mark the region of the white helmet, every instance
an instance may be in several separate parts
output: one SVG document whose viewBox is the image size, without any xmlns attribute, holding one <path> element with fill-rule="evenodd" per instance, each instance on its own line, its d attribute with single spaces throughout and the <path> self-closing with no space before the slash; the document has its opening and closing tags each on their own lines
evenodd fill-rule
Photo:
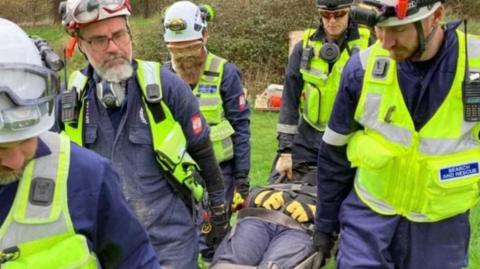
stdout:
<svg viewBox="0 0 480 269">
<path fill-rule="evenodd" d="M 206 14 L 202 12 L 200 8 L 192 2 L 186 1 L 179 1 L 167 8 L 163 20 L 163 25 L 165 30 L 164 37 L 165 42 L 175 42 L 195 40 L 203 38 L 203 31 L 207 26 Z"/>
<path fill-rule="evenodd" d="M 22 140 L 37 136 L 42 133 L 50 129 L 54 123 L 54 98 L 59 89 L 57 74 L 43 65 L 42 58 L 39 51 L 34 43 L 20 27 L 10 21 L 0 18 L 0 62 L 0 143 L 4 143 Z"/>
<path fill-rule="evenodd" d="M 383 8 L 385 12 L 385 16 L 381 17 L 379 21 L 377 22 L 376 26 L 394 26 L 407 24 L 422 20 L 426 18 L 435 12 L 441 5 L 443 1 L 439 0 L 393 0 L 372 0 L 374 1 L 367 1 L 371 3 L 376 3 Z"/>
<path fill-rule="evenodd" d="M 68 0 L 60 3 L 59 9 L 64 24 L 70 34 L 77 28 L 82 24 L 86 24 L 107 19 L 110 18 L 120 16 L 130 16 L 131 6 L 129 0 Z"/>
</svg>

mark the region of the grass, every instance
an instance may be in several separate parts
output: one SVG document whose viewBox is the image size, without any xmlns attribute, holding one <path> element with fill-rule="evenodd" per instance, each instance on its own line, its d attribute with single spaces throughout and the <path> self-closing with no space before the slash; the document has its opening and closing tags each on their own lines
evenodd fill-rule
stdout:
<svg viewBox="0 0 480 269">
<path fill-rule="evenodd" d="M 250 174 L 251 181 L 253 186 L 262 186 L 267 183 L 272 163 L 275 156 L 277 147 L 276 132 L 277 117 L 279 113 L 267 112 L 253 112 L 251 118 L 251 128 L 252 134 L 251 143 L 252 149 L 251 160 L 252 168 Z"/>
</svg>

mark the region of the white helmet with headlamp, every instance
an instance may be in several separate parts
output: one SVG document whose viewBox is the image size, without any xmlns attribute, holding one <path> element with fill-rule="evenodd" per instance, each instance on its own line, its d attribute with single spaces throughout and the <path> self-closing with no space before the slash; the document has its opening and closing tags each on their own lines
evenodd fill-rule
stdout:
<svg viewBox="0 0 480 269">
<path fill-rule="evenodd" d="M 376 26 L 383 27 L 391 27 L 413 23 L 417 29 L 419 45 L 417 52 L 421 55 L 425 50 L 427 45 L 433 36 L 437 28 L 436 26 L 427 36 L 424 36 L 423 27 L 421 21 L 430 16 L 446 1 L 444 0 L 362 0 L 362 5 L 370 8 L 358 7 L 354 7 L 351 12 L 353 19 L 359 23 L 372 27 Z"/>
<path fill-rule="evenodd" d="M 83 24 L 87 24 L 119 16 L 131 16 L 131 6 L 129 0 L 68 0 L 60 3 L 59 10 L 61 14 L 63 23 L 65 26 L 68 33 L 73 35 L 78 27 Z"/>
<path fill-rule="evenodd" d="M 428 0 L 424 1 L 418 0 L 382 0 L 380 1 L 373 1 L 375 2 L 379 2 L 383 7 L 386 16 L 383 17 L 378 21 L 377 26 L 394 26 L 408 24 L 413 22 L 420 21 L 426 18 L 432 14 L 440 6 L 442 1 L 438 0 Z"/>
<path fill-rule="evenodd" d="M 207 13 L 202 11 L 200 7 L 189 1 L 180 1 L 174 3 L 166 9 L 163 20 L 164 31 L 164 38 L 165 42 L 178 42 L 195 40 L 203 38 L 203 32 L 207 25 Z"/>
<path fill-rule="evenodd" d="M 48 68 L 43 64 L 42 57 L 39 51 L 34 43 L 20 27 L 10 21 L 0 18 L 0 57 L 0 143 L 5 143 L 22 140 L 34 137 L 50 129 L 54 123 L 54 99 L 59 89 L 58 79 L 56 73 Z"/>
</svg>

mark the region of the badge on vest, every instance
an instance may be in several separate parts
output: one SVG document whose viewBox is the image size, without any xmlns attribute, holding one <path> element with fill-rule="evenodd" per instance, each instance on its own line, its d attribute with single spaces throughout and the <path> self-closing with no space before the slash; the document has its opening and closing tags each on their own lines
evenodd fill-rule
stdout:
<svg viewBox="0 0 480 269">
<path fill-rule="evenodd" d="M 42 206 L 49 206 L 53 200 L 53 198 L 55 187 L 55 183 L 52 179 L 44 178 L 37 177 L 32 180 L 31 185 L 30 194 L 29 199 L 30 197 L 30 203 L 35 205 Z"/>
<path fill-rule="evenodd" d="M 375 63 L 374 66 L 372 76 L 377 79 L 382 79 L 386 78 L 388 71 L 390 63 L 390 60 L 386 58 L 378 58 Z"/>
<path fill-rule="evenodd" d="M 215 93 L 217 88 L 215 85 L 199 85 L 198 92 L 201 93 Z"/>
<path fill-rule="evenodd" d="M 480 174 L 479 167 L 479 163 L 477 162 L 472 162 L 474 163 L 469 163 L 440 169 L 440 180 L 443 181 L 448 181 L 461 179 L 474 175 L 478 175 Z"/>
</svg>

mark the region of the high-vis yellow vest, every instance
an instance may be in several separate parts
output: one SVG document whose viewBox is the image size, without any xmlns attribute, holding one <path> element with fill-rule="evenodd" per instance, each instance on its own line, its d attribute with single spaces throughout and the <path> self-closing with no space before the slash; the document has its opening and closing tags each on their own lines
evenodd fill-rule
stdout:
<svg viewBox="0 0 480 269">
<path fill-rule="evenodd" d="M 172 184 L 176 187 L 178 191 L 188 191 L 198 203 L 202 200 L 204 189 L 194 178 L 194 173 L 197 168 L 197 164 L 186 151 L 187 143 L 184 133 L 180 125 L 174 118 L 169 108 L 162 99 L 162 93 L 160 73 L 160 63 L 137 60 L 138 65 L 137 72 L 137 77 L 142 93 L 142 103 L 148 119 L 152 140 L 154 150 L 157 155 L 157 160 L 163 170 Z M 64 124 L 64 133 L 67 135 L 76 143 L 83 146 L 85 107 L 84 98 L 81 98 L 81 106 L 77 122 Z M 84 89 L 89 79 L 79 71 L 72 73 L 69 79 L 70 90 L 77 90 L 79 96 L 83 96 Z M 150 100 L 148 91 L 154 87 L 157 88 L 155 100 Z M 159 118 L 153 111 L 156 110 L 162 110 L 165 117 Z"/>
<path fill-rule="evenodd" d="M 301 110 L 304 120 L 317 130 L 324 131 L 328 122 L 338 90 L 343 69 L 350 56 L 350 51 L 355 47 L 362 50 L 368 47 L 370 35 L 370 30 L 363 28 L 359 28 L 360 39 L 349 41 L 347 45 L 349 49 L 344 49 L 338 59 L 333 66 L 331 72 L 329 72 L 329 64 L 319 56 L 324 42 L 309 40 L 316 30 L 314 29 L 308 29 L 304 32 L 302 45 L 304 49 L 308 46 L 313 46 L 315 56 L 310 60 L 310 69 L 300 69 L 304 83 L 304 87 L 302 91 L 301 102 Z"/>
<path fill-rule="evenodd" d="M 229 160 L 233 158 L 233 144 L 231 136 L 235 132 L 229 121 L 225 117 L 223 106 L 223 103 L 220 91 L 224 67 L 226 60 L 210 53 L 208 53 L 204 69 L 199 81 L 193 91 L 194 95 L 198 98 L 201 111 L 211 128 L 210 136 L 217 161 L 221 162 Z"/>
<path fill-rule="evenodd" d="M 384 215 L 400 215 L 416 222 L 435 222 L 465 212 L 477 204 L 480 194 L 480 122 L 466 122 L 464 118 L 462 96 L 462 87 L 466 73 L 466 59 L 464 34 L 457 31 L 459 45 L 456 74 L 447 97 L 433 116 L 420 131 L 416 132 L 413 121 L 405 104 L 398 81 L 395 61 L 389 58 L 389 53 L 376 44 L 359 55 L 366 66 L 364 82 L 354 119 L 366 128 L 355 133 L 348 142 L 347 155 L 353 166 L 358 167 L 354 185 L 355 190 L 360 199 L 374 211 Z M 470 72 L 480 73 L 480 41 L 469 38 L 468 49 Z"/>
<path fill-rule="evenodd" d="M 51 151 L 51 154 L 31 160 L 25 168 L 24 173 L 19 182 L 19 186 L 11 209 L 0 229 L 0 260 L 2 269 L 27 269 L 76 268 L 89 269 L 100 268 L 94 253 L 90 252 L 86 238 L 82 235 L 75 232 L 68 208 L 67 197 L 67 184 L 70 162 L 70 140 L 64 136 L 48 132 L 39 136 L 47 145 Z"/>
</svg>

